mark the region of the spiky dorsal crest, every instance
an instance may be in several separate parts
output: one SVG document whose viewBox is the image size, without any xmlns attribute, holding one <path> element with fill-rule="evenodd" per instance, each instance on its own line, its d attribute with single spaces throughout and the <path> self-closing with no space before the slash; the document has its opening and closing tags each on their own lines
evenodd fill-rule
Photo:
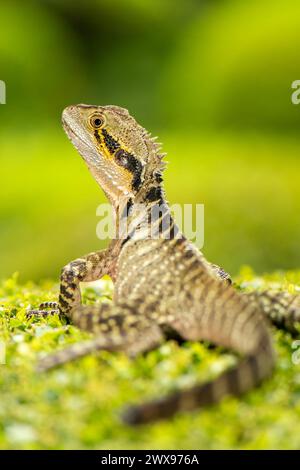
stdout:
<svg viewBox="0 0 300 470">
<path fill-rule="evenodd" d="M 148 169 L 147 173 L 152 174 L 157 174 L 161 175 L 165 169 L 167 164 L 164 159 L 167 154 L 166 152 L 161 152 L 162 148 L 162 144 L 159 142 L 157 142 L 158 137 L 152 136 L 149 132 L 145 130 L 144 137 L 148 147 L 149 152 Z"/>
</svg>

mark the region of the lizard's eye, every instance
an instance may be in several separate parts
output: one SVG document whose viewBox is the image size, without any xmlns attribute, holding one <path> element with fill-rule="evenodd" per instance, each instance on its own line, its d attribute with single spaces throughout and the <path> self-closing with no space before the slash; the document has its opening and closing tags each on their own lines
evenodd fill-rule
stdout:
<svg viewBox="0 0 300 470">
<path fill-rule="evenodd" d="M 90 118 L 90 123 L 93 128 L 98 129 L 104 125 L 104 117 L 102 115 L 96 114 Z"/>
</svg>

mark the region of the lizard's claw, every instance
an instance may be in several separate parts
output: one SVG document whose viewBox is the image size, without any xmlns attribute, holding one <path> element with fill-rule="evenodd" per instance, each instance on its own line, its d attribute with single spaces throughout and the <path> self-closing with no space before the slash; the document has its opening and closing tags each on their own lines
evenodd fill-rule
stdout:
<svg viewBox="0 0 300 470">
<path fill-rule="evenodd" d="M 59 310 L 59 306 L 58 302 L 54 302 L 46 301 L 48 302 L 44 302 L 39 305 L 39 309 L 43 310 L 44 309 L 50 309 Z"/>
<path fill-rule="evenodd" d="M 56 314 L 60 314 L 60 310 L 59 309 L 45 310 L 35 309 L 37 310 L 29 310 L 27 313 L 27 318 L 36 317 L 44 317 Z"/>
</svg>

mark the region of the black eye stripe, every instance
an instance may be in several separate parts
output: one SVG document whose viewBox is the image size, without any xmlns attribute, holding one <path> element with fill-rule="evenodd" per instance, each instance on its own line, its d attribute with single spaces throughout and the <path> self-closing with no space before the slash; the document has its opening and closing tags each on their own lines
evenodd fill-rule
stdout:
<svg viewBox="0 0 300 470">
<path fill-rule="evenodd" d="M 100 131 L 96 130 L 94 131 L 94 135 L 96 139 L 100 144 L 101 142 L 101 138 L 99 134 L 99 132 Z"/>
<path fill-rule="evenodd" d="M 105 128 L 102 129 L 102 133 L 104 140 L 104 142 L 106 146 L 110 153 L 114 153 L 120 146 L 120 144 L 107 132 Z"/>
<path fill-rule="evenodd" d="M 116 152 L 115 157 L 116 163 L 125 168 L 133 174 L 133 178 L 132 185 L 133 189 L 138 190 L 141 185 L 141 178 L 143 167 L 140 161 L 133 155 L 126 151 L 122 149 L 120 149 Z"/>
<path fill-rule="evenodd" d="M 141 179 L 143 168 L 142 163 L 132 154 L 120 148 L 120 144 L 109 134 L 105 128 L 102 128 L 99 132 L 97 129 L 94 133 L 96 140 L 101 144 L 103 141 L 108 150 L 114 157 L 116 163 L 131 172 L 133 176 L 132 187 L 135 191 L 139 189 L 142 183 Z"/>
</svg>

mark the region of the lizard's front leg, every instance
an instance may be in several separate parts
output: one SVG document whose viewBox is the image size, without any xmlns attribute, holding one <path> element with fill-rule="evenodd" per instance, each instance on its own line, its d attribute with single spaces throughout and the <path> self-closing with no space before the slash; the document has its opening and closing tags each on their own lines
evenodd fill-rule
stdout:
<svg viewBox="0 0 300 470">
<path fill-rule="evenodd" d="M 105 249 L 98 252 L 93 252 L 69 263 L 62 269 L 60 280 L 60 287 L 59 302 L 45 302 L 41 304 L 38 310 L 32 310 L 28 312 L 28 315 L 43 315 L 43 316 L 55 313 L 59 313 L 66 316 L 70 319 L 72 319 L 72 313 L 77 307 L 81 305 L 81 300 L 80 283 L 94 281 L 100 278 L 106 274 L 110 275 L 112 262 L 109 250 Z M 50 309 L 48 311 L 44 309 Z"/>
<path fill-rule="evenodd" d="M 106 274 L 110 274 L 111 260 L 107 250 L 103 250 L 98 252 L 93 252 L 81 258 L 76 259 L 68 264 L 62 269 L 60 281 L 59 308 L 61 313 L 65 315 L 72 320 L 72 314 L 81 304 L 81 299 L 80 282 L 90 282 L 99 279 Z"/>
</svg>

